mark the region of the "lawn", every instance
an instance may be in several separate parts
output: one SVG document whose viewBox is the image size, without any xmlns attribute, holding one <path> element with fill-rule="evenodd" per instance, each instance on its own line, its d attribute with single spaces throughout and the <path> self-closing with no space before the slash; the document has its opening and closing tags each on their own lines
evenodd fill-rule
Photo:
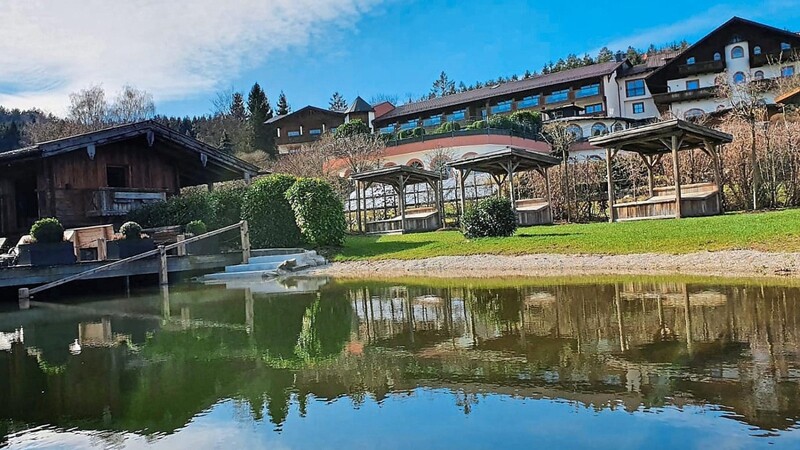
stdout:
<svg viewBox="0 0 800 450">
<path fill-rule="evenodd" d="M 505 238 L 487 238 L 468 240 L 458 231 L 444 231 L 398 235 L 376 236 L 350 236 L 344 247 L 333 256 L 336 261 L 374 259 L 414 259 L 438 256 L 483 254 L 514 255 L 545 253 L 578 254 L 626 254 L 655 252 L 671 254 L 738 249 L 748 249 L 779 252 L 800 251 L 800 209 L 753 213 L 731 213 L 716 217 L 638 221 L 634 222 L 555 225 L 520 228 L 514 236 Z"/>
</svg>

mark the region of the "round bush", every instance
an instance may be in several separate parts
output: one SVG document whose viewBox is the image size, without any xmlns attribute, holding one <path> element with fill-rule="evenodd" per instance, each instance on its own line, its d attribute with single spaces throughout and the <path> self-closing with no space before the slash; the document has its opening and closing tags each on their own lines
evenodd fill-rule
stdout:
<svg viewBox="0 0 800 450">
<path fill-rule="evenodd" d="M 338 246 L 343 244 L 346 231 L 346 222 L 343 204 L 330 184 L 320 179 L 300 178 L 286 192 L 286 197 L 294 213 L 297 224 L 306 243 L 316 246 Z"/>
<path fill-rule="evenodd" d="M 512 208 L 511 202 L 506 198 L 491 197 L 480 201 L 476 207 L 469 209 L 464 213 L 462 226 L 464 235 L 469 238 L 510 236 L 516 231 L 517 225 L 516 216 Z"/>
<path fill-rule="evenodd" d="M 185 228 L 185 232 L 193 235 L 194 236 L 198 236 L 207 233 L 207 226 L 203 221 L 199 220 L 195 220 L 188 223 Z"/>
<path fill-rule="evenodd" d="M 301 233 L 296 222 L 294 213 L 285 195 L 287 190 L 295 183 L 296 178 L 288 175 L 275 174 L 260 179 L 254 182 L 247 191 L 242 202 L 242 219 L 247 220 L 249 226 L 251 244 L 256 248 L 283 247 L 295 247 L 301 245 L 303 241 Z"/>
<path fill-rule="evenodd" d="M 63 241 L 63 237 L 64 229 L 59 220 L 55 218 L 42 218 L 34 223 L 30 230 L 30 234 L 36 243 L 58 243 Z"/>
<path fill-rule="evenodd" d="M 142 227 L 138 223 L 130 221 L 123 224 L 120 228 L 120 232 L 124 237 L 125 239 L 132 240 L 137 240 L 141 238 Z"/>
</svg>

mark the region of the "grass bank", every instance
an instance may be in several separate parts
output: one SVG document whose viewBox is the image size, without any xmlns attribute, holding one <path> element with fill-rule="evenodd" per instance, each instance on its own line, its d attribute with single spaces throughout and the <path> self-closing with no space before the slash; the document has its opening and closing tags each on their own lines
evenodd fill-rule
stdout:
<svg viewBox="0 0 800 450">
<path fill-rule="evenodd" d="M 800 252 L 800 209 L 754 213 L 734 213 L 712 217 L 675 220 L 657 220 L 617 223 L 574 224 L 520 228 L 514 236 L 506 238 L 488 238 L 468 240 L 458 231 L 445 231 L 399 235 L 375 236 L 350 236 L 344 246 L 332 258 L 337 261 L 396 259 L 418 259 L 439 256 L 454 256 L 484 254 L 513 255 L 545 253 L 568 254 L 594 254 L 615 255 L 645 253 L 677 254 L 710 251 L 747 249 L 769 252 Z"/>
</svg>

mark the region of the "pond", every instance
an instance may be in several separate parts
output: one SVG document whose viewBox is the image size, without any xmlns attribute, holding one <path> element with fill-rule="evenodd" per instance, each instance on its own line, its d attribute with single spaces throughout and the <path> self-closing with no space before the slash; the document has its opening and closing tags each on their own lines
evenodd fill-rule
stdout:
<svg viewBox="0 0 800 450">
<path fill-rule="evenodd" d="M 443 280 L 365 281 L 297 278 L 272 282 L 210 287 L 190 285 L 118 298 L 85 297 L 33 303 L 27 311 L 7 304 L 0 314 L 0 448 L 383 448 L 644 448 L 800 448 L 800 287 L 692 279 L 619 279 Z"/>
</svg>

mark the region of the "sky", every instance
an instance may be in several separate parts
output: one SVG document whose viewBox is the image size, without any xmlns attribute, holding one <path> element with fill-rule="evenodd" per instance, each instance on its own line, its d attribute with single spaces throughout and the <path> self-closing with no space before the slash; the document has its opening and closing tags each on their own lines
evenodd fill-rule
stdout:
<svg viewBox="0 0 800 450">
<path fill-rule="evenodd" d="M 428 92 L 434 79 L 444 70 L 451 79 L 468 83 L 535 70 L 570 53 L 595 55 L 602 46 L 624 50 L 630 45 L 640 48 L 683 40 L 695 41 L 734 15 L 800 32 L 800 0 L 670 0 L 668 9 L 659 7 L 663 2 L 620 0 L 613 2 L 574 0 L 570 2 L 506 0 L 477 2 L 464 0 L 127 0 L 123 2 L 103 0 L 0 0 L 0 106 L 39 109 L 64 115 L 71 92 L 101 84 L 111 98 L 126 84 L 153 93 L 158 115 L 198 115 L 211 113 L 217 93 L 234 90 L 246 92 L 259 81 L 273 104 L 282 90 L 295 110 L 309 104 L 326 107 L 333 91 L 340 91 L 349 102 L 359 94 L 368 101 L 378 95 L 418 97 Z"/>
</svg>

